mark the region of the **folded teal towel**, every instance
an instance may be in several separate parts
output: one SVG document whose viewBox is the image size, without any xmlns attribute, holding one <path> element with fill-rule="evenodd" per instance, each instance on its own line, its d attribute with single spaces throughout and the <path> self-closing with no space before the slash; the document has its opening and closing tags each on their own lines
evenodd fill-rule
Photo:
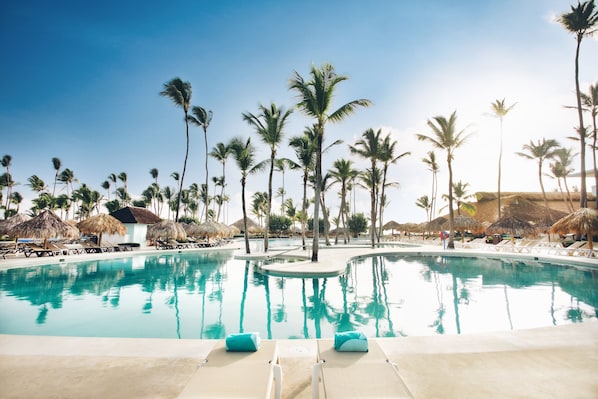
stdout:
<svg viewBox="0 0 598 399">
<path fill-rule="evenodd" d="M 368 341 L 366 336 L 362 332 L 358 331 L 348 331 L 346 332 L 336 333 L 334 339 L 334 346 L 335 350 L 339 351 L 358 352 L 368 352 Z"/>
<path fill-rule="evenodd" d="M 226 351 L 247 352 L 251 351 L 254 352 L 258 350 L 260 346 L 260 340 L 259 333 L 239 333 L 235 334 L 229 334 L 226 338 L 225 343 Z"/>
</svg>

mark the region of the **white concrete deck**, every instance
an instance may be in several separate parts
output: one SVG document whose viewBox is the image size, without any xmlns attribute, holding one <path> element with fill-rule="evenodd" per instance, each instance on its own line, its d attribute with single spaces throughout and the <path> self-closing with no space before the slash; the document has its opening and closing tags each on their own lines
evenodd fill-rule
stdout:
<svg viewBox="0 0 598 399">
<path fill-rule="evenodd" d="M 579 324 L 518 331 L 469 335 L 392 338 L 377 339 L 385 352 L 398 366 L 401 375 L 415 398 L 598 398 L 598 321 Z M 204 340 L 81 338 L 0 335 L 0 398 L 175 398 L 182 390 L 215 342 Z M 280 361 L 284 372 L 283 398 L 311 398 L 311 368 L 316 358 L 316 340 L 277 340 L 280 347 Z M 423 252 L 440 255 L 446 253 L 437 247 L 371 249 L 363 248 L 336 247 L 322 249 L 319 262 L 315 265 L 309 261 L 273 264 L 263 268 L 270 273 L 338 273 L 344 270 L 348 259 L 355 256 L 389 252 Z M 517 256 L 523 255 L 464 249 L 450 252 L 484 256 Z M 50 258 L 16 260 L 19 266 L 47 263 Z M 575 259 L 583 266 L 598 267 L 596 259 Z M 14 261 L 0 261 L 0 268 L 14 267 Z M 306 251 L 297 250 L 286 253 L 293 256 L 307 255 Z M 543 255 L 529 254 L 533 257 L 544 259 Z M 561 259 L 549 256 L 548 260 Z"/>
</svg>

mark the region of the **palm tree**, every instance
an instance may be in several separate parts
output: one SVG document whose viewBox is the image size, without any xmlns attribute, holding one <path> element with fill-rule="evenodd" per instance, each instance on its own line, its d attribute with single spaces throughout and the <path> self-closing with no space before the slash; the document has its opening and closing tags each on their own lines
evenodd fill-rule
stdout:
<svg viewBox="0 0 598 399">
<path fill-rule="evenodd" d="M 426 214 L 427 221 L 430 222 L 432 218 L 431 219 L 432 206 L 432 202 L 428 196 L 426 195 L 422 195 L 424 196 L 418 198 L 415 203 L 415 205 L 425 210 Z"/>
<path fill-rule="evenodd" d="M 277 193 L 281 198 L 281 215 L 284 215 L 285 197 L 286 192 L 285 187 L 285 172 L 288 165 L 289 167 L 289 160 L 285 158 L 277 158 L 274 163 L 275 167 L 275 171 L 282 173 L 282 187 L 279 188 Z"/>
<path fill-rule="evenodd" d="M 398 143 L 396 140 L 392 140 L 390 133 L 384 137 L 378 156 L 378 159 L 383 163 L 382 172 L 381 192 L 379 206 L 379 221 L 378 242 L 382 235 L 384 222 L 383 215 L 383 211 L 387 203 L 385 191 L 387 184 L 387 174 L 389 166 L 405 156 L 410 155 L 412 152 L 404 152 L 400 154 L 395 153 Z"/>
<path fill-rule="evenodd" d="M 110 201 L 110 182 L 106 180 L 107 181 L 102 182 L 101 187 L 106 190 L 107 194 L 107 201 Z"/>
<path fill-rule="evenodd" d="M 10 201 L 11 193 L 14 182 L 10 173 L 10 168 L 12 159 L 11 155 L 4 155 L 0 161 L 0 165 L 6 169 L 5 178 L 3 181 L 3 185 L 7 188 L 6 197 L 6 201 L 5 210 L 8 211 L 10 207 Z M 6 219 L 6 214 L 5 217 Z"/>
<path fill-rule="evenodd" d="M 461 180 L 453 184 L 453 189 L 454 199 L 456 203 L 457 207 L 457 212 L 460 217 L 461 213 L 461 209 L 471 215 L 475 213 L 476 208 L 473 204 L 466 201 L 475 197 L 475 195 L 467 193 L 467 190 L 469 186 L 469 183 L 463 183 Z"/>
<path fill-rule="evenodd" d="M 62 164 L 60 159 L 56 157 L 53 157 L 52 160 L 53 167 L 55 171 L 54 183 L 53 187 L 52 196 L 55 196 L 56 185 L 58 180 L 58 178 Z"/>
<path fill-rule="evenodd" d="M 301 169 L 302 173 L 302 186 L 303 190 L 301 212 L 301 224 L 302 246 L 304 250 L 306 247 L 306 236 L 307 214 L 308 201 L 307 196 L 307 185 L 311 171 L 313 171 L 315 162 L 315 135 L 312 128 L 307 128 L 302 136 L 297 136 L 290 139 L 289 144 L 294 150 L 297 158 L 299 162 L 294 164 L 291 168 Z"/>
<path fill-rule="evenodd" d="M 176 208 L 175 221 L 178 220 L 179 210 L 184 179 L 188 157 L 189 147 L 189 121 L 188 116 L 192 94 L 192 87 L 189 81 L 184 82 L 179 78 L 177 77 L 168 82 L 163 85 L 163 91 L 160 92 L 160 95 L 170 98 L 175 105 L 183 108 L 185 118 L 186 130 L 186 148 L 182 174 L 178 191 Z"/>
<path fill-rule="evenodd" d="M 448 189 L 449 209 L 449 239 L 447 244 L 447 248 L 454 249 L 454 223 L 453 200 L 453 179 L 452 162 L 454 158 L 454 151 L 465 143 L 469 136 L 464 129 L 457 132 L 456 123 L 457 116 L 455 110 L 448 119 L 442 116 L 437 116 L 427 122 L 428 127 L 432 130 L 433 135 L 429 136 L 421 134 L 417 134 L 418 140 L 430 142 L 434 147 L 446 151 L 447 155 L 447 164 L 449 172 L 449 185 Z"/>
<path fill-rule="evenodd" d="M 338 217 L 339 223 L 335 240 L 337 244 L 339 235 L 338 232 L 339 228 L 342 228 L 343 236 L 343 241 L 346 245 L 348 238 L 347 230 L 348 208 L 349 208 L 346 200 L 347 194 L 347 188 L 350 181 L 355 177 L 359 175 L 359 171 L 353 168 L 353 161 L 342 158 L 335 161 L 333 165 L 333 169 L 329 172 L 335 183 L 339 183 L 341 185 L 340 196 L 341 203 L 339 209 L 339 213 Z"/>
<path fill-rule="evenodd" d="M 284 136 L 284 128 L 287 120 L 293 110 L 285 110 L 284 107 L 278 107 L 272 102 L 269 108 L 259 104 L 259 114 L 255 115 L 251 113 L 243 113 L 243 120 L 255 129 L 258 135 L 264 143 L 270 147 L 270 155 L 268 184 L 267 211 L 265 217 L 264 244 L 264 252 L 268 252 L 268 243 L 269 223 L 273 193 L 272 190 L 272 184 L 277 148 L 280 144 Z"/>
<path fill-rule="evenodd" d="M 211 122 L 213 115 L 212 111 L 207 111 L 202 107 L 198 106 L 194 106 L 192 109 L 192 116 L 188 117 L 191 122 L 197 126 L 201 127 L 203 131 L 204 135 L 205 153 L 205 179 L 206 191 L 209 183 L 208 160 L 208 151 L 207 130 Z M 207 201 L 206 204 L 206 210 L 205 221 L 208 222 Z"/>
<path fill-rule="evenodd" d="M 222 164 L 222 181 L 220 197 L 223 199 L 225 198 L 225 185 L 226 187 L 225 170 L 226 162 L 228 157 L 231 153 L 230 145 L 226 145 L 220 141 L 212 150 L 209 155 L 218 161 Z M 218 208 L 216 220 L 218 221 L 220 217 L 221 211 L 221 201 Z"/>
<path fill-rule="evenodd" d="M 28 184 L 34 192 L 40 193 L 45 191 L 47 190 L 47 186 L 46 186 L 44 181 L 38 176 L 36 175 L 32 175 L 32 176 L 28 178 Z"/>
<path fill-rule="evenodd" d="M 428 165 L 428 170 L 432 171 L 432 185 L 431 196 L 429 200 L 430 211 L 428 214 L 428 222 L 432 222 L 431 221 L 435 215 L 436 209 L 438 184 L 437 181 L 437 177 L 439 170 L 439 166 L 436 159 L 436 155 L 434 151 L 427 151 L 427 158 L 422 158 L 421 161 Z"/>
<path fill-rule="evenodd" d="M 383 142 L 381 136 L 383 130 L 379 129 L 375 132 L 370 128 L 363 133 L 361 139 L 357 140 L 353 146 L 350 146 L 350 152 L 366 159 L 370 159 L 370 168 L 368 169 L 370 178 L 368 187 L 370 190 L 370 220 L 371 224 L 370 231 L 371 247 L 375 247 L 376 228 L 377 216 L 377 205 L 379 185 L 379 181 L 377 177 L 379 176 L 378 164 L 379 156 Z"/>
<path fill-rule="evenodd" d="M 252 212 L 256 217 L 258 219 L 258 223 L 262 226 L 262 218 L 267 214 L 268 206 L 268 192 L 255 192 L 252 197 L 252 206 L 251 208 Z M 263 230 L 268 230 L 270 226 L 265 225 Z"/>
<path fill-rule="evenodd" d="M 127 206 L 130 197 L 128 191 L 128 177 L 126 172 L 121 172 L 117 177 L 123 184 L 121 196 L 122 202 L 122 206 Z"/>
<path fill-rule="evenodd" d="M 538 176 L 543 196 L 545 208 L 550 213 L 542 179 L 542 168 L 544 160 L 554 158 L 559 147 L 559 144 L 556 140 L 543 138 L 541 142 L 539 139 L 536 145 L 531 139 L 528 145 L 527 143 L 523 145 L 523 150 L 528 152 L 516 152 L 516 154 L 525 158 L 532 160 L 536 160 L 538 164 Z"/>
<path fill-rule="evenodd" d="M 554 158 L 554 162 L 549 165 L 553 175 L 556 179 L 561 193 L 563 192 L 561 185 L 561 179 L 563 180 L 566 192 L 565 202 L 570 212 L 575 211 L 571 198 L 566 178 L 573 172 L 572 163 L 575 154 L 572 153 L 573 149 L 560 148 L 555 151 Z"/>
<path fill-rule="evenodd" d="M 499 119 L 500 123 L 500 143 L 499 147 L 498 168 L 498 186 L 497 190 L 498 212 L 498 219 L 502 218 L 501 217 L 501 178 L 502 162 L 503 140 L 503 122 L 504 118 L 514 107 L 517 104 L 515 103 L 509 106 L 505 106 L 505 101 L 504 97 L 502 100 L 497 100 L 493 103 L 491 103 L 492 114 L 491 115 Z"/>
<path fill-rule="evenodd" d="M 242 206 L 244 229 L 244 233 L 246 253 L 250 253 L 249 241 L 247 227 L 247 215 L 245 191 L 248 175 L 257 172 L 263 165 L 263 163 L 256 163 L 255 158 L 256 154 L 256 150 L 252 143 L 250 137 L 245 141 L 241 138 L 237 137 L 232 139 L 230 145 L 236 162 L 241 172 L 242 202 Z"/>
<path fill-rule="evenodd" d="M 598 82 L 594 85 L 590 85 L 588 93 L 581 93 L 581 95 L 585 111 L 590 113 L 592 118 L 593 132 L 591 136 L 592 140 L 592 144 L 588 147 L 592 149 L 593 160 L 593 165 L 595 181 L 595 187 L 598 187 L 598 167 L 596 154 L 598 134 L 597 122 L 598 112 Z M 596 209 L 598 209 L 598 198 L 595 202 Z"/>
<path fill-rule="evenodd" d="M 571 11 L 560 15 L 558 20 L 569 32 L 574 33 L 576 40 L 575 71 L 575 82 L 579 123 L 578 129 L 580 140 L 581 181 L 580 192 L 580 208 L 587 207 L 586 177 L 585 162 L 585 127 L 583 121 L 583 117 L 579 79 L 579 56 L 582 39 L 586 36 L 590 36 L 597 30 L 598 22 L 598 11 L 593 0 L 589 0 L 582 3 L 578 1 L 578 6 L 571 6 Z"/>
<path fill-rule="evenodd" d="M 66 189 L 66 193 L 67 197 L 71 198 L 69 192 L 69 187 L 71 188 L 70 193 L 74 192 L 74 188 L 73 186 L 74 182 L 78 181 L 75 177 L 74 173 L 71 169 L 67 168 L 63 169 L 59 176 L 59 181 L 63 183 L 65 185 Z M 73 219 L 75 215 L 75 206 L 73 206 Z M 74 201 L 71 202 L 74 203 Z"/>
<path fill-rule="evenodd" d="M 306 81 L 296 71 L 289 81 L 289 88 L 296 91 L 298 95 L 298 102 L 297 107 L 303 111 L 306 115 L 315 119 L 314 128 L 316 135 L 315 147 L 316 159 L 315 167 L 316 183 L 316 191 L 314 197 L 319 199 L 322 177 L 322 146 L 326 122 L 340 122 L 355 111 L 359 107 L 367 107 L 372 103 L 366 99 L 353 100 L 343 105 L 334 111 L 330 112 L 331 104 L 335 89 L 338 84 L 348 79 L 348 77 L 336 74 L 334 67 L 330 64 L 325 63 L 319 68 L 312 64 L 311 69 L 311 80 Z M 314 205 L 314 229 L 311 262 L 318 262 L 319 238 L 319 227 L 317 222 L 319 218 L 319 201 L 315 200 Z"/>
</svg>

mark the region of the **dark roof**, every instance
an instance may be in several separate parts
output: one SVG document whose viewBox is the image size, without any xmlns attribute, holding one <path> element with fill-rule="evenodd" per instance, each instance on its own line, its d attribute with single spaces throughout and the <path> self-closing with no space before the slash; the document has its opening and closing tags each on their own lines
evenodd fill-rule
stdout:
<svg viewBox="0 0 598 399">
<path fill-rule="evenodd" d="M 126 207 L 109 214 L 114 217 L 123 223 L 128 223 L 151 224 L 157 223 L 162 219 L 150 211 L 144 208 L 129 206 L 131 207 Z"/>
</svg>

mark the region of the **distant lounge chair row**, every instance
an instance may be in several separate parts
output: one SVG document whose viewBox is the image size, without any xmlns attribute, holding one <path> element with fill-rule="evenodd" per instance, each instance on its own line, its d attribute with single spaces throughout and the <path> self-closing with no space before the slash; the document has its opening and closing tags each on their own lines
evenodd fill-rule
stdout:
<svg viewBox="0 0 598 399">
<path fill-rule="evenodd" d="M 129 246 L 118 245 L 107 241 L 102 241 L 101 246 L 89 241 L 82 241 L 73 243 L 69 243 L 56 241 L 52 241 L 45 244 L 38 242 L 20 242 L 16 244 L 13 242 L 7 243 L 3 243 L 0 249 L 0 256 L 5 259 L 9 256 L 18 256 L 22 253 L 26 258 L 36 254 L 37 257 L 50 256 L 61 256 L 82 254 L 91 253 L 99 253 L 123 251 L 132 250 Z"/>
<path fill-rule="evenodd" d="M 217 398 L 282 398 L 283 365 L 279 362 L 277 341 L 263 341 L 254 346 L 256 333 L 230 334 L 225 340 L 218 340 L 205 359 L 201 359 L 199 366 L 177 399 Z M 414 397 L 399 374 L 398 368 L 384 352 L 376 341 L 369 342 L 360 332 L 362 338 L 345 341 L 342 347 L 338 345 L 337 335 L 344 335 L 348 333 L 338 333 L 333 340 L 319 340 L 311 378 L 312 398 L 410 398 Z M 242 346 L 229 347 L 229 338 L 237 340 L 241 338 L 251 345 L 245 350 Z M 247 341 L 249 335 L 255 336 L 252 340 Z M 353 334 L 359 332 L 347 332 Z"/>
<path fill-rule="evenodd" d="M 219 239 L 205 240 L 198 240 L 190 239 L 185 242 L 181 242 L 173 239 L 165 240 L 161 240 L 159 239 L 155 241 L 155 245 L 157 249 L 176 249 L 199 248 L 207 248 L 219 246 L 225 244 L 226 240 Z"/>
<path fill-rule="evenodd" d="M 514 242 L 508 240 L 504 240 L 495 245 L 490 245 L 486 244 L 486 247 L 494 248 L 496 251 L 522 253 L 534 253 L 550 255 L 563 256 L 598 257 L 598 250 L 589 248 L 587 241 L 576 241 L 570 245 L 565 247 L 561 241 L 548 241 L 545 239 L 522 239 Z"/>
</svg>

